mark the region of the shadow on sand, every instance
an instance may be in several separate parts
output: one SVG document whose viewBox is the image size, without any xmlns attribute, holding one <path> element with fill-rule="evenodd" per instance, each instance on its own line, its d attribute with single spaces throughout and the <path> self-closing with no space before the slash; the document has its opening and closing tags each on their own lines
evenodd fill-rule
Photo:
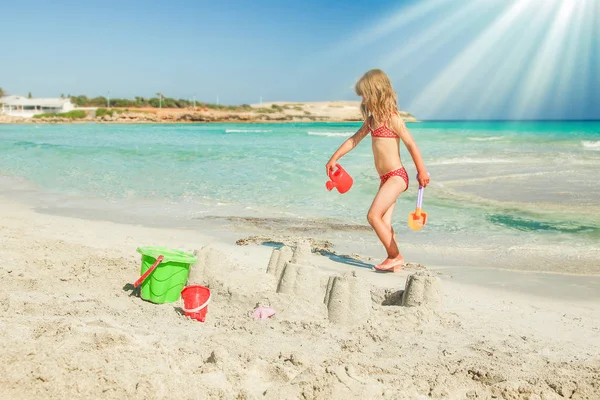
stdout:
<svg viewBox="0 0 600 400">
<path fill-rule="evenodd" d="M 313 252 L 321 255 L 326 257 L 335 262 L 341 263 L 355 267 L 370 269 L 373 269 L 373 264 L 366 263 L 351 256 L 347 255 L 340 255 L 328 250 L 318 248 L 313 250 Z M 284 243 L 279 242 L 275 241 L 265 241 L 261 243 L 264 246 L 270 247 L 275 249 L 279 249 L 284 246 Z"/>
</svg>

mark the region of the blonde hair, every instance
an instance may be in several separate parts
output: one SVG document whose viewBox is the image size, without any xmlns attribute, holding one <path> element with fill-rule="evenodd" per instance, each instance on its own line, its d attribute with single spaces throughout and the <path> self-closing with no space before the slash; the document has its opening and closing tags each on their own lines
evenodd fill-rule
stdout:
<svg viewBox="0 0 600 400">
<path fill-rule="evenodd" d="M 365 121 L 371 114 L 377 122 L 385 122 L 392 114 L 397 112 L 397 95 L 393 88 L 389 78 L 381 69 L 372 69 L 364 74 L 358 81 L 355 86 L 355 90 L 356 94 L 365 98 L 365 104 L 361 104 L 361 112 Z"/>
</svg>

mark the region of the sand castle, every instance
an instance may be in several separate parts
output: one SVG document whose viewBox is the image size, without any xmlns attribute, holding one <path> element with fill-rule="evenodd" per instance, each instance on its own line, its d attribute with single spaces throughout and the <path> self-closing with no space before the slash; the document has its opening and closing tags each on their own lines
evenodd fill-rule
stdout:
<svg viewBox="0 0 600 400">
<path fill-rule="evenodd" d="M 266 272 L 275 277 L 277 283 L 275 292 L 293 295 L 316 304 L 323 303 L 327 308 L 328 319 L 333 323 L 351 325 L 363 323 L 370 318 L 372 306 L 370 286 L 352 272 L 341 275 L 325 275 L 316 268 L 311 261 L 312 254 L 310 245 L 308 241 L 299 241 L 294 248 L 285 245 L 279 249 L 274 249 L 271 255 Z M 419 271 L 408 276 L 405 289 L 392 304 L 410 307 L 425 306 L 435 308 L 441 304 L 441 280 L 427 271 Z"/>
<path fill-rule="evenodd" d="M 273 250 L 267 269 L 267 273 L 271 274 L 277 278 L 277 293 L 293 294 L 299 298 L 309 301 L 315 304 L 324 304 L 327 308 L 328 317 L 331 322 L 345 324 L 364 323 L 370 315 L 371 304 L 369 287 L 363 282 L 351 274 L 340 276 L 330 276 L 324 275 L 311 263 L 312 251 L 308 241 L 299 241 L 293 250 L 288 246 Z"/>
<path fill-rule="evenodd" d="M 438 308 L 441 304 L 442 292 L 440 279 L 428 271 L 421 270 L 408 275 L 404 289 L 384 294 L 373 292 L 374 288 L 362 278 L 358 277 L 354 271 L 341 274 L 333 274 L 316 267 L 317 262 L 309 241 L 300 239 L 293 247 L 285 245 L 272 251 L 266 270 L 267 279 L 261 285 L 264 290 L 260 303 L 268 305 L 274 301 L 298 311 L 308 313 L 313 312 L 335 324 L 351 326 L 359 325 L 367 322 L 371 316 L 374 305 Z M 245 276 L 242 267 L 231 260 L 221 251 L 210 246 L 195 251 L 198 261 L 191 269 L 187 283 L 206 285 L 218 295 L 239 296 L 241 286 L 245 284 Z M 250 293 L 244 300 L 255 305 L 257 300 Z M 221 271 L 228 271 L 226 276 L 220 276 Z M 278 299 L 277 294 L 287 295 Z"/>
</svg>

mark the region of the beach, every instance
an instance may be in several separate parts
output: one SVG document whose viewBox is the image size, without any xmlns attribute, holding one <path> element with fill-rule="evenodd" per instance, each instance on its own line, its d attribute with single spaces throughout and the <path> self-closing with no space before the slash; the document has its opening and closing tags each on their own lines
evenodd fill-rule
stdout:
<svg viewBox="0 0 600 400">
<path fill-rule="evenodd" d="M 595 399 L 600 397 L 600 276 L 597 209 L 598 181 L 589 178 L 599 163 L 597 123 L 498 124 L 484 123 L 421 123 L 409 126 L 424 154 L 433 182 L 425 191 L 424 208 L 430 215 L 423 231 L 411 232 L 405 216 L 414 209 L 416 196 L 411 161 L 403 148 L 403 159 L 414 185 L 400 197 L 393 223 L 408 264 L 400 274 L 379 274 L 370 269 L 382 256 L 382 249 L 364 216 L 377 186 L 367 142 L 342 161 L 356 181 L 346 195 L 325 190 L 324 160 L 357 127 L 356 123 L 293 124 L 121 125 L 0 125 L 0 225 L 1 245 L 0 332 L 2 336 L 0 398 L 113 398 L 334 399 Z M 132 294 L 132 285 L 140 275 L 140 246 L 162 246 L 198 254 L 186 284 L 209 286 L 212 295 L 205 322 L 194 321 L 182 314 L 183 300 L 156 305 Z M 257 306 L 273 308 L 275 315 L 263 320 L 251 316 Z M 569 185 L 552 185 L 558 175 Z"/>
<path fill-rule="evenodd" d="M 322 274 L 338 276 L 353 272 L 371 294 L 365 321 L 332 322 L 324 305 L 293 294 L 277 293 L 274 277 L 266 272 L 274 247 L 258 243 L 239 245 L 197 230 L 154 228 L 42 214 L 2 197 L 0 211 L 2 231 L 2 281 L 0 328 L 3 340 L 0 398 L 120 398 L 134 396 L 152 399 L 167 398 L 316 398 L 462 399 L 466 398 L 533 399 L 595 399 L 600 395 L 600 315 L 597 307 L 600 278 L 592 277 L 570 282 L 562 276 L 513 272 L 507 275 L 470 274 L 470 282 L 452 275 L 459 270 L 441 266 L 411 266 L 400 274 L 378 274 L 313 252 L 304 262 L 318 267 Z M 210 255 L 211 263 L 203 266 L 202 283 L 211 287 L 213 297 L 204 324 L 181 314 L 181 301 L 156 305 L 131 296 L 128 287 L 139 275 L 137 246 L 156 244 Z M 404 288 L 406 277 L 424 269 L 441 278 L 441 304 L 401 307 L 393 297 Z M 268 320 L 255 320 L 250 314 L 258 303 L 271 306 L 277 313 Z"/>
<path fill-rule="evenodd" d="M 91 3 L 3 2 L 0 102 L 0 400 L 168 400 L 600 400 L 600 0 L 364 1 L 346 2 L 95 2 Z"/>
</svg>

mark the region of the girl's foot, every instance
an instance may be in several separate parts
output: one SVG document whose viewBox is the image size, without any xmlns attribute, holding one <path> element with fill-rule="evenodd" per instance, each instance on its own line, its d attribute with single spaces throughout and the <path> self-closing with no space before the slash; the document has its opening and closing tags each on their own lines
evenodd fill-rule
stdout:
<svg viewBox="0 0 600 400">
<path fill-rule="evenodd" d="M 380 264 L 374 266 L 373 269 L 374 271 L 385 272 L 399 272 L 404 264 L 404 260 L 401 254 L 395 258 L 388 258 Z"/>
</svg>

